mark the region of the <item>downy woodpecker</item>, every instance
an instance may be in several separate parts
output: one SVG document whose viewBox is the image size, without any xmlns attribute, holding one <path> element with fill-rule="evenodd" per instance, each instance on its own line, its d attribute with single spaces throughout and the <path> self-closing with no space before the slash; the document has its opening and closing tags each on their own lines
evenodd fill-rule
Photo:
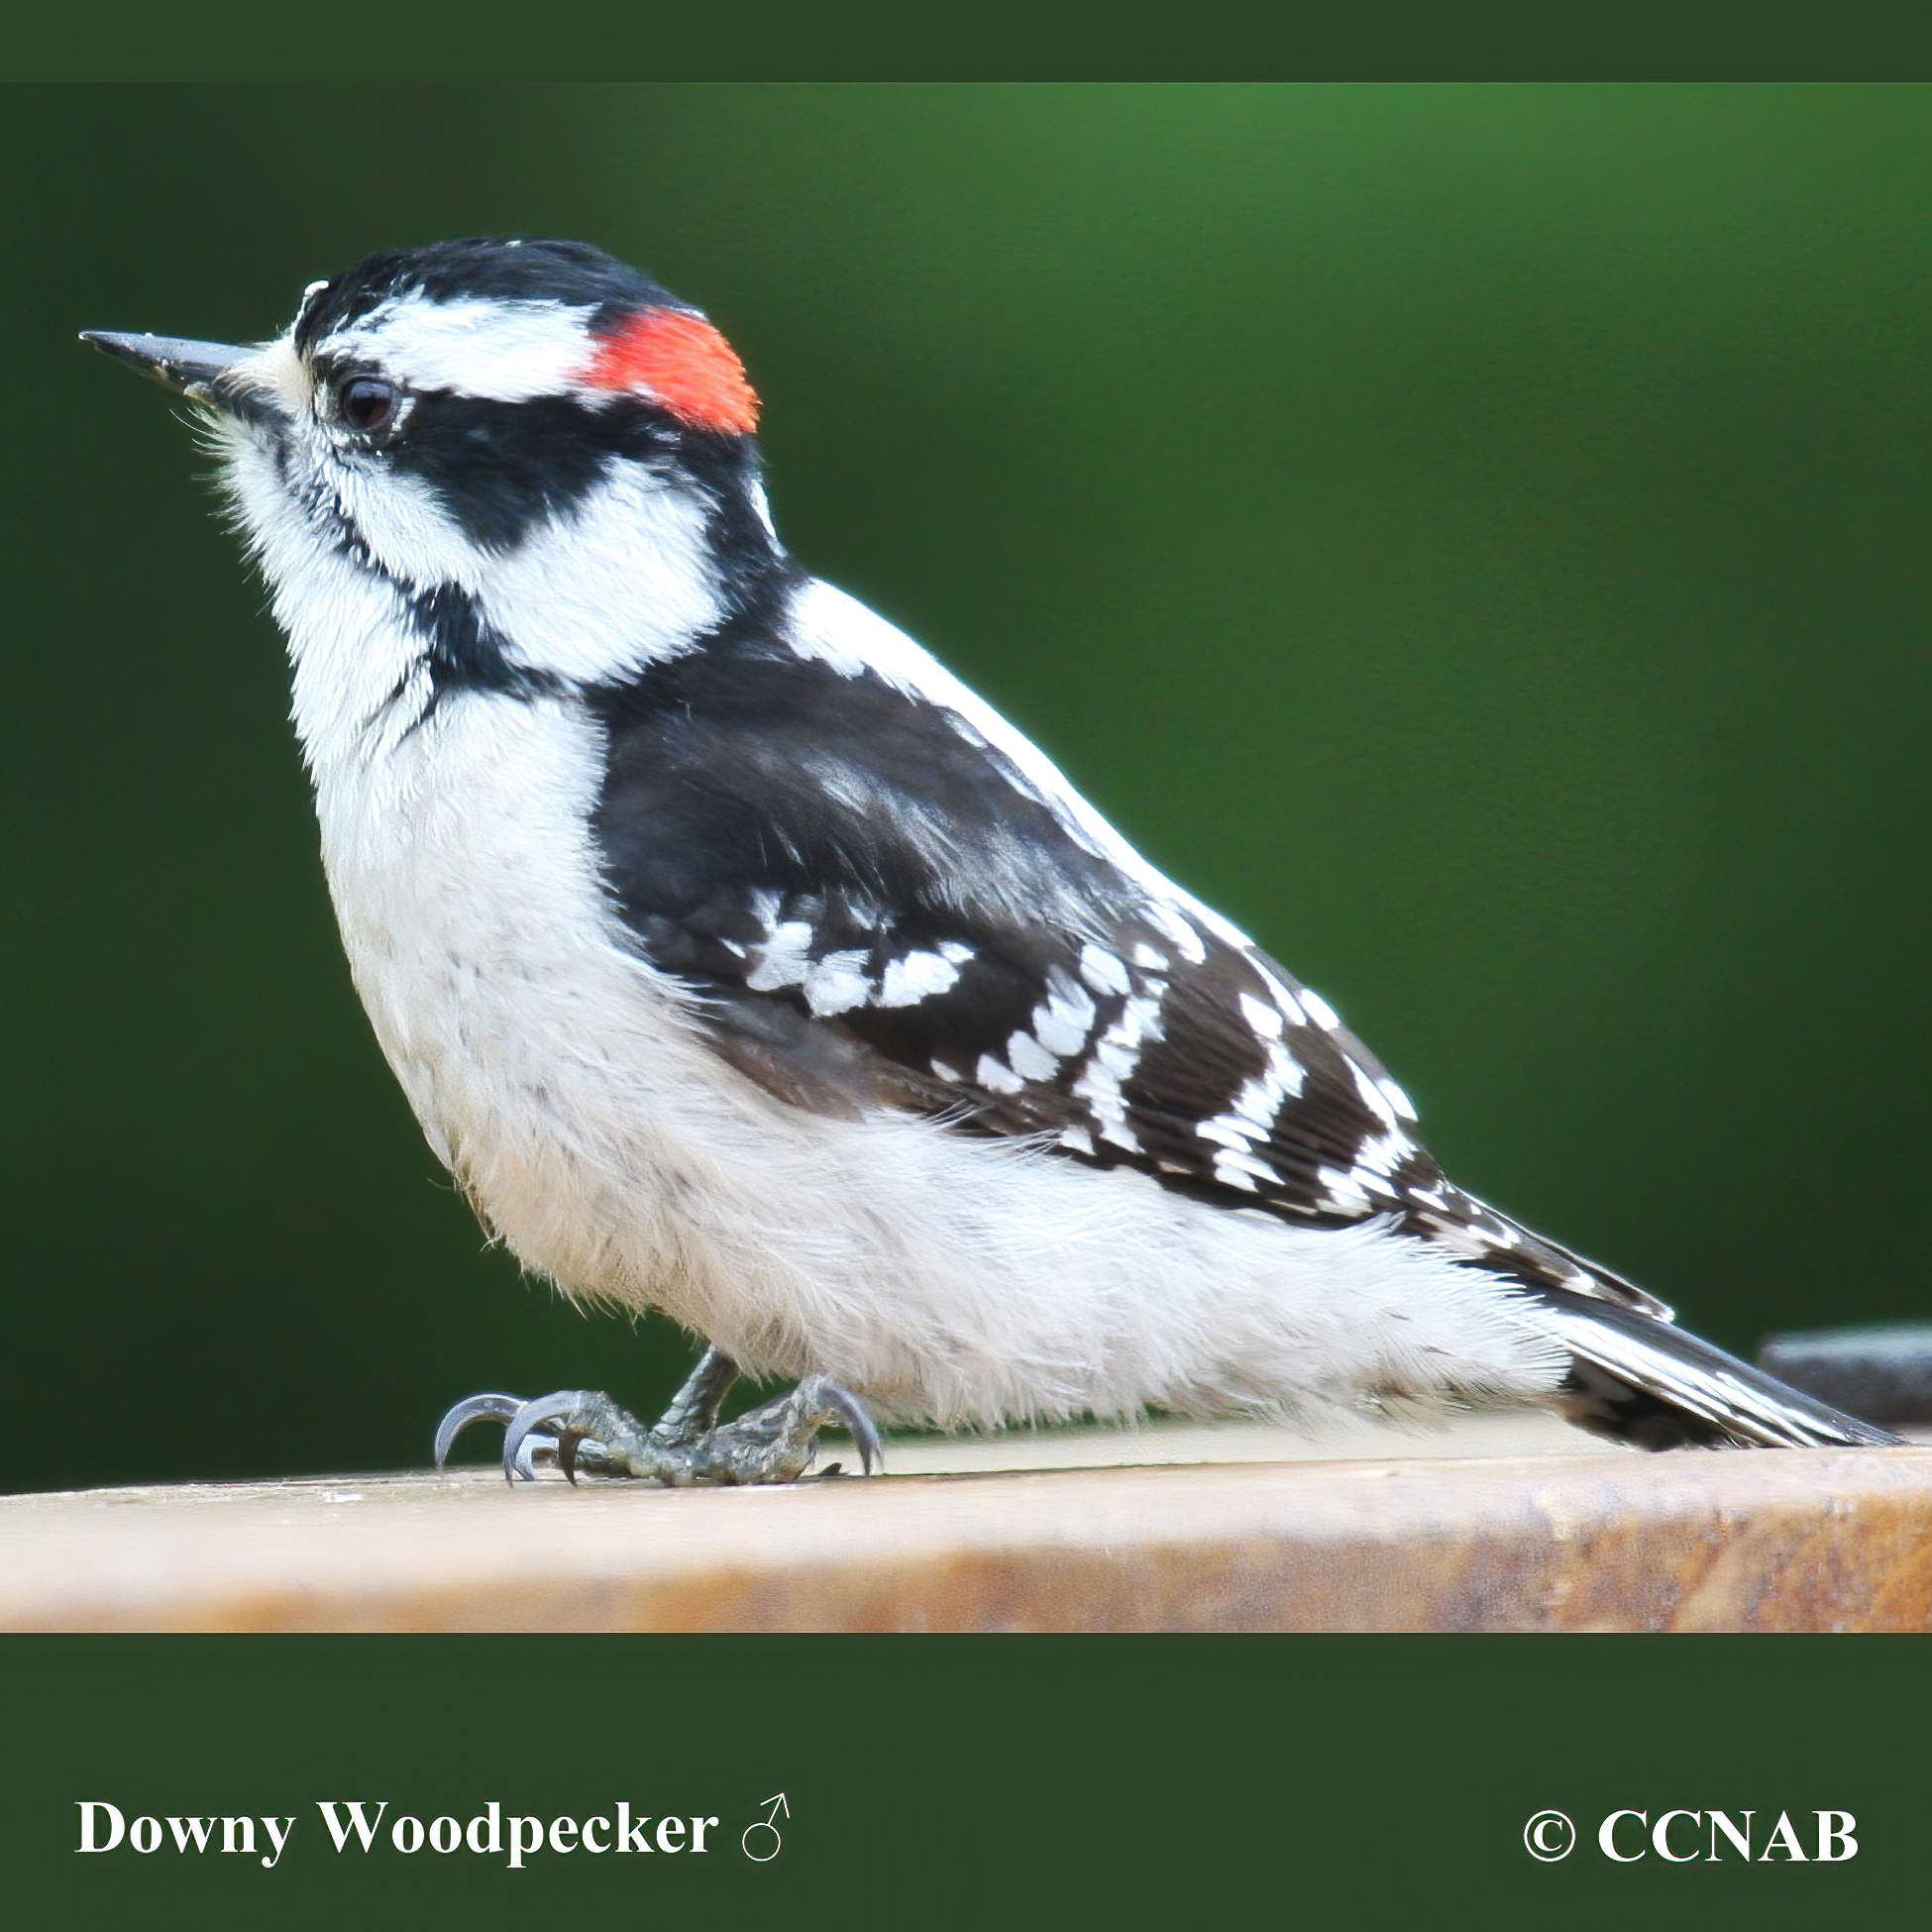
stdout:
<svg viewBox="0 0 1932 1932">
<path fill-rule="evenodd" d="M 99 333 L 88 339 L 194 401 L 219 449 L 235 516 L 273 591 L 343 941 L 376 1035 L 435 1151 L 520 1261 L 585 1304 L 662 1311 L 710 1344 L 668 1416 L 647 1430 L 600 1393 L 475 1397 L 446 1416 L 437 1449 L 480 1414 L 505 1421 L 505 1470 L 528 1470 L 539 1443 L 575 1468 L 678 1482 L 791 1480 L 809 1463 L 821 1425 L 851 1427 L 871 1467 L 875 1417 L 950 1425 L 1169 1412 L 1299 1417 L 1505 1402 L 1536 1404 L 1640 1447 L 1875 1444 L 1893 1441 L 1681 1333 L 1657 1300 L 1456 1189 L 1418 1140 L 1405 1096 L 1324 1001 L 1141 858 L 1026 739 L 903 633 L 799 566 L 778 541 L 760 481 L 755 397 L 736 356 L 703 315 L 597 249 L 562 241 L 480 239 L 378 254 L 308 289 L 289 332 L 259 348 Z M 800 1386 L 728 1426 L 718 1404 L 740 1369 Z"/>
</svg>

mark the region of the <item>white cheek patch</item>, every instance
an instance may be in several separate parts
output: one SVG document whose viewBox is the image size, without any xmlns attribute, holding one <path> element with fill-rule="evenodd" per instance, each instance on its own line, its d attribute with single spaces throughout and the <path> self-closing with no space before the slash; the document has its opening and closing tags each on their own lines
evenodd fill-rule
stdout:
<svg viewBox="0 0 1932 1932">
<path fill-rule="evenodd" d="M 540 533 L 506 556 L 481 562 L 473 547 L 463 546 L 481 602 L 491 623 L 514 643 L 522 660 L 588 683 L 625 678 L 646 665 L 678 655 L 723 616 L 709 556 L 704 504 L 695 493 L 670 487 L 638 464 L 623 461 L 568 514 L 569 541 L 545 541 Z"/>
<path fill-rule="evenodd" d="M 594 310 L 550 300 L 465 300 L 435 303 L 416 291 L 385 301 L 354 327 L 335 333 L 318 346 L 319 353 L 371 361 L 406 386 L 510 402 L 569 391 L 592 353 L 588 327 Z"/>
</svg>

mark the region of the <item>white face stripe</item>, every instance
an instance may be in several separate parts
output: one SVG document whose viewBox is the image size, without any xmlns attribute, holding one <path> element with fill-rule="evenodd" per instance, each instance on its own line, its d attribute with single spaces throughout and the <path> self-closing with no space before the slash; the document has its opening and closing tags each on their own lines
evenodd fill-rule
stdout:
<svg viewBox="0 0 1932 1932">
<path fill-rule="evenodd" d="M 413 290 L 385 301 L 350 328 L 334 333 L 317 346 L 317 353 L 368 360 L 404 386 L 508 402 L 572 390 L 593 352 L 589 330 L 595 309 L 548 300 L 469 299 L 438 303 Z"/>
</svg>

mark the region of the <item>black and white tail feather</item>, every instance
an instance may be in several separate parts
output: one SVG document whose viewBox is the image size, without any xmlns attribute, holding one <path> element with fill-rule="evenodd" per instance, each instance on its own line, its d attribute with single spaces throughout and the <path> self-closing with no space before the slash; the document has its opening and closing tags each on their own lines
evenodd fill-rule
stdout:
<svg viewBox="0 0 1932 1932">
<path fill-rule="evenodd" d="M 1571 1350 L 1572 1363 L 1556 1406 L 1570 1420 L 1594 1433 L 1650 1450 L 1687 1446 L 1800 1448 L 1891 1445 L 1899 1441 L 1892 1433 L 1845 1414 L 1655 1317 L 1556 1290 L 1546 1290 L 1540 1297 L 1555 1335 Z"/>
<path fill-rule="evenodd" d="M 1496 1400 L 1546 1403 L 1582 1427 L 1643 1447 L 1862 1445 L 1893 1441 L 1683 1334 L 1659 1302 L 1454 1189 L 1420 1142 L 1403 1093 L 1317 994 L 1148 865 L 1021 735 L 893 626 L 802 570 L 779 546 L 765 504 L 742 371 L 704 318 L 610 258 L 572 243 L 472 241 L 375 257 L 309 292 L 290 335 L 256 352 L 113 337 L 103 344 L 203 402 L 227 457 L 230 488 L 291 641 L 297 720 L 316 784 L 330 880 L 360 991 L 432 1143 L 524 1260 L 585 1300 L 663 1308 L 749 1369 L 834 1377 L 886 1414 L 974 1423 L 1142 1409 L 1288 1414 Z"/>
</svg>

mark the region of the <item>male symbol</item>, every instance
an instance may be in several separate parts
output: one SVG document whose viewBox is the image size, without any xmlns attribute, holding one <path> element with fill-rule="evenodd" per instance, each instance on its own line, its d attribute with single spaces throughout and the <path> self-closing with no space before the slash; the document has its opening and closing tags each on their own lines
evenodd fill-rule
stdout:
<svg viewBox="0 0 1932 1932">
<path fill-rule="evenodd" d="M 742 1835 L 741 1846 L 745 1856 L 755 1862 L 767 1862 L 777 1856 L 782 1844 L 781 1837 L 773 1820 L 782 1812 L 789 1817 L 789 1803 L 784 1792 L 780 1793 L 760 1802 L 771 1807 L 766 1817 L 748 1826 Z M 769 1850 L 753 1851 L 751 1842 L 754 1833 L 769 1832 L 771 1842 Z"/>
</svg>

